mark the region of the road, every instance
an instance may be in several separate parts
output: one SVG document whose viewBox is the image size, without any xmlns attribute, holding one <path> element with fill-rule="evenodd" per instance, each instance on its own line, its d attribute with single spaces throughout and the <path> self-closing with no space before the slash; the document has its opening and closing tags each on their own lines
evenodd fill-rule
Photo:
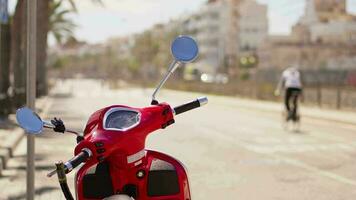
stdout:
<svg viewBox="0 0 356 200">
<path fill-rule="evenodd" d="M 176 117 L 176 124 L 164 130 L 158 131 L 150 136 L 147 141 L 147 147 L 170 154 L 179 159 L 188 167 L 193 199 L 198 200 L 228 199 L 271 200 L 285 199 L 294 200 L 307 199 L 330 200 L 352 200 L 356 198 L 356 125 L 317 119 L 304 119 L 300 132 L 285 131 L 281 126 L 281 112 L 268 112 L 252 106 L 243 106 L 233 98 L 225 97 L 209 96 L 210 103 L 204 107 Z M 55 92 L 49 97 L 47 107 L 43 108 L 43 118 L 61 117 L 70 129 L 82 130 L 89 115 L 98 109 L 113 104 L 126 104 L 139 107 L 149 105 L 152 90 L 147 90 L 136 88 L 127 88 L 113 90 L 97 81 L 86 80 L 76 81 L 71 80 L 57 84 Z M 36 177 L 37 199 L 63 199 L 60 192 L 55 178 L 49 179 L 44 175 L 52 168 L 54 162 L 58 160 L 65 160 L 71 157 L 73 148 L 75 144 L 75 138 L 70 135 L 62 135 L 47 133 L 36 138 L 36 152 L 38 153 L 36 161 L 37 171 Z M 19 146 L 15 154 L 15 158 L 9 162 L 9 169 L 5 171 L 5 177 L 0 178 L 0 199 L 24 199 L 25 183 L 25 139 Z M 200 94 L 165 90 L 157 97 L 173 105 L 178 105 L 194 99 Z M 69 180 L 73 180 L 72 174 Z"/>
</svg>

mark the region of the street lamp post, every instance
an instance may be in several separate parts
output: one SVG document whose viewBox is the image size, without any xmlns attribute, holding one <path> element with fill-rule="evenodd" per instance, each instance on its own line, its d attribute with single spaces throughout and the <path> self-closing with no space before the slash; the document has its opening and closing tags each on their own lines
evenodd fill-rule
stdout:
<svg viewBox="0 0 356 200">
<path fill-rule="evenodd" d="M 36 87 L 36 20 L 37 0 L 27 0 L 27 70 L 26 77 L 27 75 L 26 94 L 26 103 L 29 108 L 35 109 Z M 35 167 L 34 159 L 35 155 L 35 140 L 34 135 L 28 133 L 27 138 L 27 196 L 26 200 L 33 200 L 35 193 L 34 181 Z"/>
</svg>

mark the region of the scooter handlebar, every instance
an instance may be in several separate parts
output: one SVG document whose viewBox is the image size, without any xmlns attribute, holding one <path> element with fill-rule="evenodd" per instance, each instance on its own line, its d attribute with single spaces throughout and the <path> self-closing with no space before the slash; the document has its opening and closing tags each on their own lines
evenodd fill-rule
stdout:
<svg viewBox="0 0 356 200">
<path fill-rule="evenodd" d="M 68 171 L 67 173 L 68 173 L 78 166 L 82 163 L 86 161 L 87 161 L 88 158 L 92 156 L 92 152 L 88 149 L 83 149 L 80 153 L 65 163 L 65 165 Z"/>
<path fill-rule="evenodd" d="M 188 111 L 202 106 L 207 104 L 208 102 L 208 98 L 206 97 L 201 97 L 191 102 L 175 107 L 174 110 L 175 115 L 177 115 Z"/>
<path fill-rule="evenodd" d="M 64 165 L 66 174 L 70 172 L 75 168 L 92 156 L 92 152 L 88 149 L 85 148 L 77 155 L 71 159 L 67 161 Z M 52 177 L 55 173 L 56 175 L 57 170 L 55 170 L 47 174 L 47 177 Z"/>
</svg>

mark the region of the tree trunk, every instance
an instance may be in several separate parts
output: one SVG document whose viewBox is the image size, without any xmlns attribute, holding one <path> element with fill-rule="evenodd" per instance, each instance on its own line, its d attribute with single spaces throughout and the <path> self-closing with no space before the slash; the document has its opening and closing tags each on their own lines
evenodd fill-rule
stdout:
<svg viewBox="0 0 356 200">
<path fill-rule="evenodd" d="M 0 24 L 1 28 L 0 29 L 1 31 L 0 36 L 1 34 L 0 42 L 1 46 L 0 47 L 0 117 L 3 118 L 7 118 L 8 115 L 11 111 L 10 100 L 8 94 L 8 90 L 10 86 L 9 73 L 10 73 L 9 68 L 10 68 L 9 64 L 10 60 L 10 25 L 8 24 Z"/>
<path fill-rule="evenodd" d="M 10 64 L 10 68 L 13 74 L 13 90 L 14 94 L 13 105 L 16 108 L 24 105 L 26 101 L 26 33 L 26 4 L 26 0 L 18 0 L 15 11 L 11 28 L 11 41 Z"/>
<path fill-rule="evenodd" d="M 38 96 L 42 96 L 47 94 L 48 87 L 47 86 L 47 70 L 46 66 L 47 54 L 47 36 L 49 29 L 49 5 L 51 1 L 52 0 L 37 0 L 37 11 L 38 9 L 37 16 L 37 94 Z"/>
</svg>

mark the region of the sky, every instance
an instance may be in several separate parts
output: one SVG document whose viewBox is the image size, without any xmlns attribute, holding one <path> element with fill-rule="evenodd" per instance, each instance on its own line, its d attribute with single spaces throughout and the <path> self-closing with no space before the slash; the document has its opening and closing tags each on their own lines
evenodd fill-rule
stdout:
<svg viewBox="0 0 356 200">
<path fill-rule="evenodd" d="M 111 37 L 123 36 L 133 33 L 140 32 L 148 28 L 157 23 L 167 22 L 171 19 L 181 16 L 188 15 L 199 9 L 207 0 L 103 0 L 104 6 L 94 4 L 89 0 L 77 0 L 78 13 L 69 16 L 79 27 L 75 30 L 75 35 L 78 39 L 86 41 L 90 43 L 96 43 L 104 41 Z M 268 6 L 269 30 L 269 34 L 289 34 L 292 25 L 296 23 L 299 18 L 304 12 L 305 0 L 257 0 L 258 2 Z M 356 0 L 348 0 L 348 8 L 350 12 L 356 13 Z M 9 0 L 10 7 L 10 11 L 14 9 L 16 0 Z"/>
</svg>

